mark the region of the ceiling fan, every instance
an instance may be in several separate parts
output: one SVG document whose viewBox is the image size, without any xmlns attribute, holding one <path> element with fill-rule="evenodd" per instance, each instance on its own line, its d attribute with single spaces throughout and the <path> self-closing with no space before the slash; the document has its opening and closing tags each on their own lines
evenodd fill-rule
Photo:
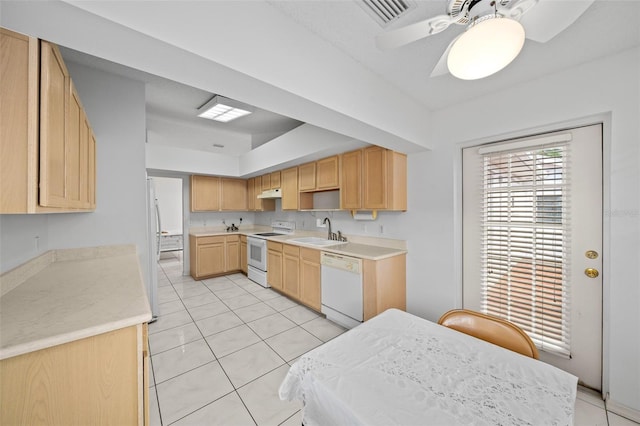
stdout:
<svg viewBox="0 0 640 426">
<path fill-rule="evenodd" d="M 523 46 L 525 38 L 542 43 L 547 42 L 576 21 L 595 0 L 574 0 L 570 1 L 550 0 L 449 0 L 446 15 L 440 15 L 403 27 L 379 34 L 376 39 L 377 46 L 382 50 L 397 48 L 421 39 L 444 31 L 452 24 L 467 26 L 465 32 L 456 37 L 449 45 L 431 73 L 431 77 L 443 75 L 449 72 L 461 79 L 471 80 L 485 77 L 499 71 L 515 59 Z"/>
</svg>

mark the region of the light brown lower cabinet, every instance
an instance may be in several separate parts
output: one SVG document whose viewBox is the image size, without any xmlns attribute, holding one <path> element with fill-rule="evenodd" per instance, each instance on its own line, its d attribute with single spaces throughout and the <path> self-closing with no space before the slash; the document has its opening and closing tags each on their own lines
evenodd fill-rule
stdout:
<svg viewBox="0 0 640 426">
<path fill-rule="evenodd" d="M 283 291 L 289 296 L 296 299 L 300 299 L 300 247 L 288 244 L 283 244 Z"/>
<path fill-rule="evenodd" d="M 366 321 L 388 309 L 394 308 L 406 311 L 406 254 L 396 256 L 376 261 L 365 259 L 363 261 L 363 298 L 364 320 Z"/>
<path fill-rule="evenodd" d="M 195 279 L 200 279 L 229 273 L 241 270 L 241 251 L 240 236 L 236 234 L 234 235 L 203 236 L 195 237 L 190 234 L 190 274 Z"/>
<path fill-rule="evenodd" d="M 283 287 L 283 244 L 269 241 L 267 243 L 267 282 L 274 289 L 282 291 Z"/>
<path fill-rule="evenodd" d="M 289 244 L 272 243 L 268 251 L 268 282 L 272 287 L 286 295 L 319 312 L 321 308 L 320 265 L 320 250 L 301 247 Z"/>
<path fill-rule="evenodd" d="M 241 270 L 241 261 L 240 236 L 238 235 L 225 236 L 225 268 L 224 272 L 238 271 Z"/>
<path fill-rule="evenodd" d="M 300 301 L 306 305 L 318 311 L 321 311 L 321 277 L 320 250 L 305 248 L 300 248 Z"/>
<path fill-rule="evenodd" d="M 245 235 L 241 235 L 240 238 L 240 268 L 242 272 L 246 275 L 248 273 L 248 269 L 247 246 L 247 238 Z"/>
<path fill-rule="evenodd" d="M 101 424 L 124 425 L 147 425 L 149 420 L 148 399 L 148 370 L 147 323 L 124 328 L 13 357 L 0 361 L 0 425 L 94 425 Z"/>
</svg>

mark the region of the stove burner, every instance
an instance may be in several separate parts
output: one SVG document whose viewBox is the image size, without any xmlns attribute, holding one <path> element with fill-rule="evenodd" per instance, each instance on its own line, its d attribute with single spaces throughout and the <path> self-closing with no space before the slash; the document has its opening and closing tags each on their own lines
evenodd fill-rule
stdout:
<svg viewBox="0 0 640 426">
<path fill-rule="evenodd" d="M 252 235 L 255 236 L 266 236 L 264 237 L 272 236 L 285 235 L 281 233 L 270 232 L 266 232 L 264 233 L 257 233 Z"/>
</svg>

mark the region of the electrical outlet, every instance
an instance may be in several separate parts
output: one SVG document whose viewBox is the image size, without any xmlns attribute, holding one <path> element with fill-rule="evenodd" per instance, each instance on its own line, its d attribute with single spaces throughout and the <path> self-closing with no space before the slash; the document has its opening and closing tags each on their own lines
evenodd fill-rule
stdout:
<svg viewBox="0 0 640 426">
<path fill-rule="evenodd" d="M 384 227 L 385 226 L 381 225 L 379 227 L 379 233 L 382 234 L 384 233 Z"/>
</svg>

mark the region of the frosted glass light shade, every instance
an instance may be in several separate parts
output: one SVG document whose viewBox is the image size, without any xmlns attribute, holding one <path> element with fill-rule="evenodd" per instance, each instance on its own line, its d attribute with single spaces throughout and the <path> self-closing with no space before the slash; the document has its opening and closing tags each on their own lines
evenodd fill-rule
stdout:
<svg viewBox="0 0 640 426">
<path fill-rule="evenodd" d="M 483 78 L 500 71 L 516 58 L 524 45 L 525 33 L 523 26 L 513 19 L 496 17 L 479 22 L 471 27 L 456 40 L 449 53 L 447 60 L 448 69 L 455 77 L 466 80 L 473 80 Z"/>
</svg>

